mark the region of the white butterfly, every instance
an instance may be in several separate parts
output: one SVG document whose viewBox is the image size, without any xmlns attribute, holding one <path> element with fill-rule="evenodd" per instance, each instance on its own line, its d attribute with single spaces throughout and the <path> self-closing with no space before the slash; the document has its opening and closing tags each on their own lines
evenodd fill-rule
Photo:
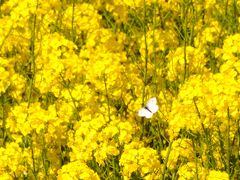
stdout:
<svg viewBox="0 0 240 180">
<path fill-rule="evenodd" d="M 157 112 L 159 107 L 158 108 L 157 101 L 156 97 L 152 97 L 151 100 L 150 98 L 146 104 L 146 106 L 142 107 L 138 112 L 138 116 L 142 117 L 151 118 L 153 114 Z"/>
</svg>

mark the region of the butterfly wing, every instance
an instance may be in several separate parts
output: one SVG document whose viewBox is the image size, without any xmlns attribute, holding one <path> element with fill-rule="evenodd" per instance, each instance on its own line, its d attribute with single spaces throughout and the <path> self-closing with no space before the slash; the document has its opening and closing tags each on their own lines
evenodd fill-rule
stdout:
<svg viewBox="0 0 240 180">
<path fill-rule="evenodd" d="M 152 113 L 156 113 L 157 112 L 159 108 L 157 104 L 157 100 L 156 97 L 154 97 L 150 99 L 149 100 L 146 105 L 147 109 L 149 109 Z"/>
<path fill-rule="evenodd" d="M 153 114 L 154 113 L 152 113 L 144 107 L 142 108 L 138 111 L 138 116 L 142 117 L 151 118 Z"/>
</svg>

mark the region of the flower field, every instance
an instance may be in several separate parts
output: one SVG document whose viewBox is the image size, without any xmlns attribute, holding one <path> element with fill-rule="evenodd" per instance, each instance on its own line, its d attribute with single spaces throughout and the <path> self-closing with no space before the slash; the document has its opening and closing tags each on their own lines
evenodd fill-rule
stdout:
<svg viewBox="0 0 240 180">
<path fill-rule="evenodd" d="M 219 180 L 238 179 L 240 175 L 240 16 L 240 0 L 234 0 L 79 0 L 1 0 L 0 5 L 0 180 L 18 179 L 95 180 L 102 179 L 116 180 L 126 179 L 138 180 L 143 179 L 178 180 Z M 157 113 L 151 112 L 150 100 L 157 100 Z M 151 114 L 147 118 L 139 116 L 139 110 L 146 111 Z"/>
</svg>

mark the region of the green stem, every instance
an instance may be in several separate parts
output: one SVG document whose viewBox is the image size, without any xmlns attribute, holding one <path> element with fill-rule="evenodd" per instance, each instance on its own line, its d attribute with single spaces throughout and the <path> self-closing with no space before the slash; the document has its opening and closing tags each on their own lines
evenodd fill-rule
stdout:
<svg viewBox="0 0 240 180">
<path fill-rule="evenodd" d="M 37 16 L 35 13 L 33 16 L 33 21 L 31 34 L 30 51 L 30 80 L 28 96 L 28 109 L 30 106 L 32 97 L 32 93 L 33 89 L 35 76 L 36 67 L 35 58 L 36 60 L 35 53 L 35 46 L 36 34 L 35 30 L 36 32 L 36 26 Z M 38 0 L 37 1 L 36 10 L 38 9 Z"/>
<path fill-rule="evenodd" d="M 146 1 L 144 0 L 144 21 L 143 26 L 144 32 L 144 36 L 145 52 L 145 60 L 144 75 L 144 84 L 142 90 L 142 106 L 144 106 L 145 92 L 145 87 L 147 83 L 147 76 L 148 60 L 148 53 L 147 38 L 147 34 L 146 23 L 147 25 L 146 16 L 147 16 L 146 13 Z M 144 133 L 144 117 L 141 118 L 142 131 L 140 139 L 142 139 L 144 135 L 145 131 Z"/>
<path fill-rule="evenodd" d="M 157 8 L 156 3 L 157 3 L 155 0 L 153 10 L 153 57 L 154 69 L 153 76 L 154 90 L 155 92 L 153 93 L 157 93 L 157 90 L 158 86 L 156 80 L 157 82 L 157 75 L 156 71 L 157 67 L 156 62 L 156 49 L 155 44 L 156 42 L 155 37 L 156 21 L 156 6 Z"/>
<path fill-rule="evenodd" d="M 168 148 L 167 155 L 164 162 L 162 176 L 161 180 L 165 180 L 165 176 L 167 168 L 167 165 L 170 154 L 173 141 L 171 141 Z"/>
<path fill-rule="evenodd" d="M 111 121 L 110 112 L 110 102 L 108 94 L 107 83 L 106 75 L 104 73 L 104 77 L 103 75 L 104 79 L 105 93 L 105 94 L 107 101 L 108 112 L 108 116 L 109 122 Z"/>
<path fill-rule="evenodd" d="M 76 111 L 78 111 L 76 102 L 75 101 L 75 100 L 72 95 L 72 92 L 71 92 L 69 87 L 68 86 L 66 81 L 62 75 L 61 73 L 60 76 L 62 79 L 64 86 L 67 87 L 68 92 L 72 100 L 73 104 L 74 107 Z M 77 120 L 80 120 L 80 116 L 77 112 L 76 114 L 77 116 Z"/>
<path fill-rule="evenodd" d="M 74 23 L 74 19 L 75 15 L 74 17 L 75 11 L 75 0 L 73 0 L 72 7 L 72 25 L 71 23 L 72 27 L 72 35 L 71 33 L 72 37 L 72 41 L 75 42 L 75 34 Z"/>
<path fill-rule="evenodd" d="M 194 140 L 192 138 L 192 145 L 194 154 L 194 158 L 196 167 L 196 174 L 195 172 L 196 178 L 195 176 L 196 180 L 199 180 L 198 172 L 199 174 L 198 169 L 198 161 L 197 152 L 195 146 Z"/>
<path fill-rule="evenodd" d="M 230 144 L 230 111 L 228 106 L 227 113 L 228 117 L 227 122 L 228 123 L 227 126 L 227 172 L 229 175 L 230 177 L 230 161 L 231 151 L 230 147 L 231 149 Z"/>
<path fill-rule="evenodd" d="M 184 4 L 183 10 L 184 26 L 184 75 L 183 82 L 186 80 L 187 76 L 187 48 L 186 50 L 187 45 L 187 41 L 188 37 L 186 36 L 188 36 L 187 31 L 187 15 L 188 7 L 187 9 L 188 4 L 187 6 L 185 1 Z"/>
</svg>

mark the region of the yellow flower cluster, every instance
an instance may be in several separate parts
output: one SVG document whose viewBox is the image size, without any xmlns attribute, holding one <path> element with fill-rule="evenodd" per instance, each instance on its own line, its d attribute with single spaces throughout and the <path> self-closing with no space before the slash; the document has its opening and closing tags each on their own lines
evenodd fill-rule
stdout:
<svg viewBox="0 0 240 180">
<path fill-rule="evenodd" d="M 123 166 L 123 175 L 126 179 L 130 178 L 132 173 L 138 171 L 141 175 L 145 177 L 145 179 L 151 179 L 160 178 L 161 172 L 161 165 L 158 159 L 159 159 L 156 150 L 150 148 L 146 148 L 139 142 L 131 142 L 130 144 L 126 145 L 125 145 L 123 154 L 122 155 L 119 163 Z"/>
<path fill-rule="evenodd" d="M 215 1 L 143 0 L 126 0 L 122 1 L 104 0 L 78 1 L 8 0 L 0 3 L 0 160 L 0 179 L 143 179 L 233 179 L 239 176 L 239 161 L 240 73 L 240 38 L 237 11 L 240 7 L 239 2 L 225 0 L 220 2 Z M 151 97 L 156 97 L 159 110 L 149 119 L 138 117 L 137 112 L 145 104 L 145 111 L 151 114 L 151 102 L 145 103 Z"/>
<path fill-rule="evenodd" d="M 26 164 L 28 164 L 29 163 L 31 159 L 30 154 L 28 149 L 26 149 L 23 151 L 21 147 L 16 143 L 13 142 L 8 144 L 7 145 L 5 148 L 1 147 L 0 150 L 1 162 L 0 169 L 1 175 L 1 179 L 12 179 L 15 177 L 23 178 L 27 176 L 27 172 L 28 170 Z"/>
<path fill-rule="evenodd" d="M 99 176 L 92 170 L 83 162 L 79 161 L 73 161 L 75 162 L 71 162 L 66 165 L 63 166 L 61 170 L 58 171 L 58 180 L 69 180 L 78 179 L 95 180 L 100 180 Z"/>
<path fill-rule="evenodd" d="M 169 149 L 170 147 L 165 150 L 162 151 L 161 154 L 164 160 L 165 158 L 165 161 L 168 157 L 168 163 L 167 165 L 169 169 L 174 169 L 176 166 L 180 158 L 185 159 L 191 162 L 194 159 L 193 154 L 192 143 L 190 139 L 185 139 L 181 138 L 174 141 L 173 142 L 171 149 Z M 170 152 L 170 154 L 167 153 Z"/>
<path fill-rule="evenodd" d="M 84 32 L 86 33 L 88 32 L 89 33 L 99 28 L 100 28 L 100 23 L 101 17 L 98 13 L 94 6 L 91 4 L 85 3 L 81 3 L 83 4 L 76 4 L 76 5 L 73 10 L 72 6 L 67 6 L 64 13 L 63 20 L 63 24 L 64 28 L 71 29 L 73 28 L 73 17 L 74 19 L 74 25 L 75 33 L 77 33 L 79 35 Z M 73 15 L 74 12 L 74 17 Z"/>
<path fill-rule="evenodd" d="M 181 80 L 185 77 L 182 76 L 186 73 L 189 74 L 199 74 L 203 73 L 207 71 L 205 67 L 207 60 L 205 57 L 205 54 L 204 49 L 198 49 L 191 47 L 193 46 L 189 46 L 185 49 L 181 47 L 175 50 L 170 52 L 167 56 L 168 60 L 169 60 L 168 67 L 168 78 L 170 81 L 174 81 Z M 186 53 L 186 58 L 185 55 L 185 51 Z"/>
</svg>

